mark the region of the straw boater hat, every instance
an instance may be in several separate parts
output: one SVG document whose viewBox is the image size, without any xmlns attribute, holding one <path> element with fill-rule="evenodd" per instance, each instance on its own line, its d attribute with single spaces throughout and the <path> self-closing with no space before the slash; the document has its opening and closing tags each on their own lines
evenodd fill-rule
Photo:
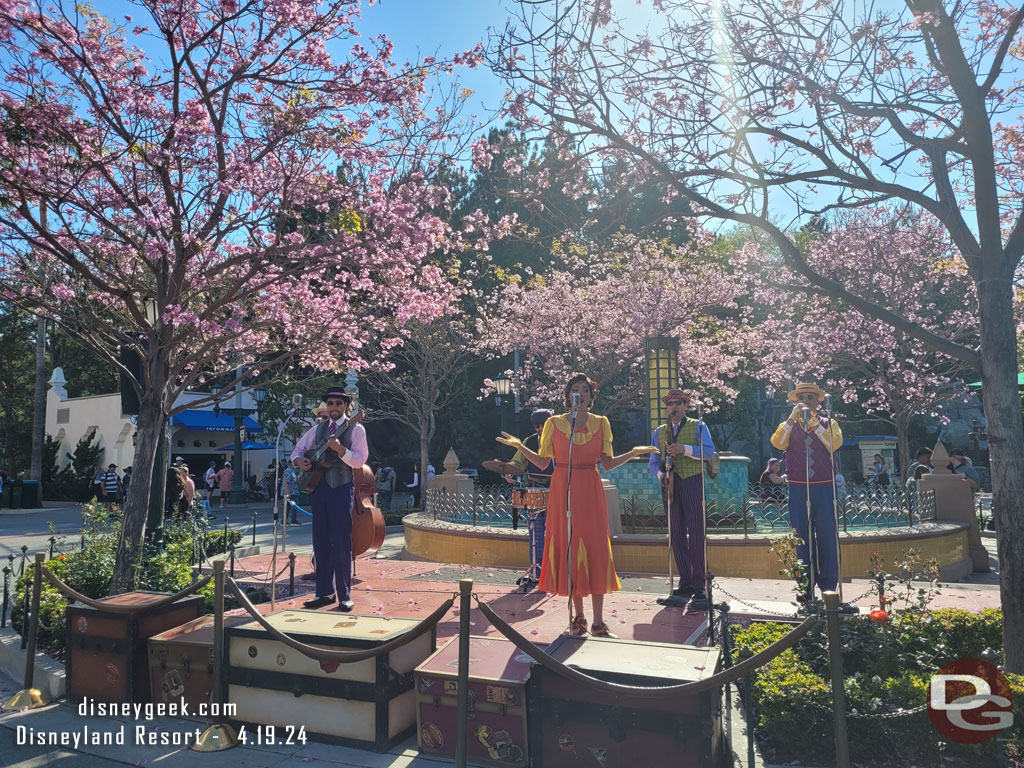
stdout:
<svg viewBox="0 0 1024 768">
<path fill-rule="evenodd" d="M 312 409 L 312 414 L 317 417 L 325 415 L 327 412 L 327 407 L 326 402 L 322 401 L 317 406 Z"/>
<path fill-rule="evenodd" d="M 824 400 L 827 394 L 816 384 L 808 382 L 802 382 L 797 384 L 794 390 L 790 391 L 787 396 L 790 401 L 796 402 L 799 394 L 813 393 L 818 395 L 819 400 Z"/>
</svg>

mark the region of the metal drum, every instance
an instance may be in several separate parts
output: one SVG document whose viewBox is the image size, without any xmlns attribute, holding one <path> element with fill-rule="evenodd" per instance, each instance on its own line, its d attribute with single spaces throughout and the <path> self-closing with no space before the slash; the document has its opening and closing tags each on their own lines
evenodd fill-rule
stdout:
<svg viewBox="0 0 1024 768">
<path fill-rule="evenodd" d="M 540 512 L 546 510 L 549 491 L 547 488 L 528 488 L 523 491 L 523 506 L 528 510 Z"/>
</svg>

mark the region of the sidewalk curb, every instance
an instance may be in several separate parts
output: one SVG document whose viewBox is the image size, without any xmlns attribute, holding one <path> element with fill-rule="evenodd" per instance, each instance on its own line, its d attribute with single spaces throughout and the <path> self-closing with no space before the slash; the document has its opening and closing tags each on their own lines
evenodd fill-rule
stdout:
<svg viewBox="0 0 1024 768">
<path fill-rule="evenodd" d="M 66 676 L 65 665 L 37 651 L 35 663 L 33 684 L 51 701 L 65 696 L 66 688 Z M 10 626 L 0 629 L 0 670 L 18 682 L 23 682 L 27 655 L 26 651 L 21 649 L 21 636 Z"/>
</svg>

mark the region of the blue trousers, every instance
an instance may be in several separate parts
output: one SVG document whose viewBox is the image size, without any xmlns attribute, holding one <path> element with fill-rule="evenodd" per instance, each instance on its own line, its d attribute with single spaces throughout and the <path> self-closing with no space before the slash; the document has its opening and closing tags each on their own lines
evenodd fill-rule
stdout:
<svg viewBox="0 0 1024 768">
<path fill-rule="evenodd" d="M 531 573 L 535 578 L 539 578 L 543 555 L 546 525 L 546 510 L 541 510 L 534 520 L 528 520 L 528 530 L 530 554 Z"/>
<path fill-rule="evenodd" d="M 352 520 L 353 484 L 349 483 L 331 489 L 326 482 L 322 482 L 310 495 L 312 511 L 312 533 L 315 562 L 316 594 L 319 598 L 337 593 L 338 602 L 350 600 L 352 560 Z"/>
<path fill-rule="evenodd" d="M 704 510 L 701 496 L 703 488 L 701 475 L 695 475 L 684 479 L 673 473 L 673 497 L 670 511 L 672 540 L 670 543 L 682 587 L 690 586 L 699 591 L 705 590 L 706 576 L 705 546 L 706 536 Z"/>
<path fill-rule="evenodd" d="M 837 523 L 833 502 L 833 485 L 829 483 L 806 485 L 791 482 L 788 487 L 789 495 L 789 517 L 791 526 L 803 542 L 797 549 L 797 553 L 808 569 L 814 567 L 815 583 L 821 591 L 833 591 L 838 587 L 839 569 Z M 810 499 L 813 521 L 813 539 L 814 561 L 812 562 L 809 552 L 809 544 L 813 541 L 808 536 L 808 519 L 807 506 L 808 488 L 810 488 Z"/>
</svg>

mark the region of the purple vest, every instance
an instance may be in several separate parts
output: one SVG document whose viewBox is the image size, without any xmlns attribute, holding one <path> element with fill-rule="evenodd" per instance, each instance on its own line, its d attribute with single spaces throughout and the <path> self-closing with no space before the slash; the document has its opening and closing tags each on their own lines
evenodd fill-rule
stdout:
<svg viewBox="0 0 1024 768">
<path fill-rule="evenodd" d="M 797 422 L 792 429 L 788 446 L 785 452 L 785 464 L 788 483 L 808 484 L 833 483 L 835 468 L 830 469 L 830 463 L 834 460 L 827 448 L 818 436 L 812 433 L 810 437 L 811 449 L 810 479 L 808 483 L 805 442 L 806 436 L 802 423 Z M 827 418 L 822 418 L 821 424 L 827 431 L 829 422 Z"/>
</svg>

